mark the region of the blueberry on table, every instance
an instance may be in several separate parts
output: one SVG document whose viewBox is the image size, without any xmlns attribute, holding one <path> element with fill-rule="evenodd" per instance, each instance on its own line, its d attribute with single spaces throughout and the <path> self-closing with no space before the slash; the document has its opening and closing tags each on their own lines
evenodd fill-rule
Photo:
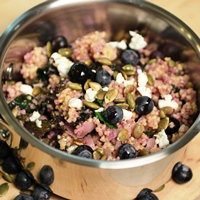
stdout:
<svg viewBox="0 0 200 200">
<path fill-rule="evenodd" d="M 93 158 L 93 149 L 90 147 L 86 145 L 81 145 L 77 147 L 72 153 L 72 155 L 74 155 L 86 158 Z"/>
<path fill-rule="evenodd" d="M 114 124 L 118 123 L 119 122 L 123 119 L 123 111 L 120 107 L 113 105 L 108 107 L 107 107 L 103 114 L 105 118 L 109 123 Z"/>
<path fill-rule="evenodd" d="M 136 150 L 131 144 L 127 143 L 125 144 L 123 144 L 119 149 L 117 155 L 118 157 L 119 155 L 120 159 L 126 159 L 135 158 L 137 156 L 137 152 Z"/>
<path fill-rule="evenodd" d="M 146 115 L 152 112 L 152 111 L 154 107 L 154 103 L 152 99 L 147 96 L 142 96 L 138 97 L 135 101 L 136 105 L 135 110 L 137 114 L 142 115 Z"/>
<path fill-rule="evenodd" d="M 111 75 L 105 70 L 101 70 L 97 72 L 96 75 L 96 82 L 97 82 L 103 87 L 108 86 L 110 84 L 111 80 Z"/>
<path fill-rule="evenodd" d="M 68 74 L 69 78 L 71 82 L 79 83 L 83 85 L 87 80 L 88 79 L 90 79 L 91 75 L 91 71 L 89 67 L 85 64 L 81 62 L 76 62 L 78 63 L 74 63 L 71 67 Z"/>
<path fill-rule="evenodd" d="M 19 172 L 21 169 L 20 165 L 19 164 L 16 159 L 18 159 L 13 157 L 15 156 L 11 155 L 7 157 L 3 160 L 2 167 L 2 169 L 7 173 L 11 174 L 15 174 Z"/>
<path fill-rule="evenodd" d="M 27 194 L 21 194 L 17 195 L 14 199 L 15 200 L 33 200 L 35 199 L 31 196 Z"/>
<path fill-rule="evenodd" d="M 39 173 L 40 182 L 46 185 L 51 185 L 53 183 L 54 179 L 54 172 L 51 166 L 47 165 L 44 165 L 41 169 Z"/>
<path fill-rule="evenodd" d="M 66 38 L 63 36 L 57 36 L 53 38 L 51 42 L 52 46 L 53 53 L 54 52 L 58 52 L 59 49 L 62 48 L 68 47 L 69 45 Z"/>
<path fill-rule="evenodd" d="M 142 189 L 134 200 L 158 200 L 158 197 L 154 194 L 153 194 L 151 189 L 145 188 L 143 189 Z"/>
<path fill-rule="evenodd" d="M 172 178 L 175 182 L 179 184 L 183 184 L 186 183 L 192 179 L 193 175 L 192 171 L 189 167 L 185 165 L 180 162 L 179 162 L 175 164 L 172 170 Z"/>
<path fill-rule="evenodd" d="M 35 187 L 32 193 L 32 196 L 34 200 L 49 200 L 50 198 L 52 193 L 50 188 L 47 186 L 39 185 Z"/>
<path fill-rule="evenodd" d="M 180 127 L 180 123 L 178 119 L 177 121 L 177 119 L 173 117 L 169 117 L 169 124 L 172 124 L 173 122 L 173 126 L 168 126 L 166 130 L 165 131 L 167 135 L 172 135 L 172 134 L 177 132 L 178 131 Z"/>
<path fill-rule="evenodd" d="M 10 151 L 9 147 L 5 141 L 0 140 L 0 159 L 4 159 L 5 158 L 9 155 Z"/>
<path fill-rule="evenodd" d="M 139 53 L 136 52 L 136 51 L 129 49 L 125 50 L 124 50 L 121 55 L 121 59 L 124 64 L 131 64 L 135 66 L 136 65 L 139 63 L 140 59 Z"/>
<path fill-rule="evenodd" d="M 20 171 L 20 172 L 16 174 L 14 182 L 14 184 L 18 189 L 22 190 L 26 190 L 28 189 L 33 185 L 34 181 L 33 182 L 34 178 L 30 171 L 26 170 L 23 171 Z"/>
</svg>

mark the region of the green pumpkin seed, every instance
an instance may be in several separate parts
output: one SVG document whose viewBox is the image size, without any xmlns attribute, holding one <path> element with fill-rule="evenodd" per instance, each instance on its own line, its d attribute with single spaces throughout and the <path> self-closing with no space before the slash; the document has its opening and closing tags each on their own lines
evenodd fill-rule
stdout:
<svg viewBox="0 0 200 200">
<path fill-rule="evenodd" d="M 118 103 L 115 105 L 123 109 L 128 109 L 129 107 L 130 106 L 126 103 Z"/>
<path fill-rule="evenodd" d="M 101 107 L 97 104 L 93 102 L 83 101 L 83 104 L 88 107 L 92 109 L 96 109 L 95 110 L 100 108 Z"/>
<path fill-rule="evenodd" d="M 119 98 L 117 99 L 116 100 L 115 98 L 114 103 L 124 103 L 125 101 L 125 99 L 123 98 Z"/>
<path fill-rule="evenodd" d="M 46 48 L 47 56 L 50 57 L 52 53 L 52 45 L 50 41 L 48 41 L 46 45 Z"/>
<path fill-rule="evenodd" d="M 96 95 L 96 99 L 101 100 L 103 100 L 105 96 L 105 95 L 107 92 L 108 91 L 99 90 Z"/>
<path fill-rule="evenodd" d="M 162 110 L 160 110 L 159 114 L 160 118 L 162 118 L 166 117 L 165 112 Z"/>
<path fill-rule="evenodd" d="M 118 133 L 117 140 L 122 142 L 126 140 L 126 138 L 127 140 L 129 135 L 128 130 L 124 129 L 122 130 Z"/>
<path fill-rule="evenodd" d="M 26 168 L 31 171 L 32 170 L 33 170 L 35 166 L 35 162 L 31 162 L 27 164 Z"/>
<path fill-rule="evenodd" d="M 26 190 L 24 190 L 20 191 L 20 194 L 26 194 L 31 196 L 32 192 L 32 190 L 30 189 Z"/>
<path fill-rule="evenodd" d="M 171 67 L 175 67 L 176 65 L 176 63 L 172 60 L 168 60 L 168 65 Z"/>
<path fill-rule="evenodd" d="M 111 59 L 110 61 L 108 58 L 98 58 L 96 61 L 102 64 L 108 65 L 112 65 Z"/>
<path fill-rule="evenodd" d="M 126 100 L 131 110 L 134 110 L 135 108 L 135 106 L 136 104 L 132 94 L 131 93 L 127 93 L 126 96 Z"/>
<path fill-rule="evenodd" d="M 69 88 L 70 88 L 74 90 L 78 90 L 76 91 L 82 90 L 82 86 L 79 84 L 78 83 L 74 83 L 70 82 L 71 83 L 68 83 Z"/>
<path fill-rule="evenodd" d="M 143 150 L 139 150 L 138 155 L 139 156 L 144 156 L 150 154 L 149 150 L 145 149 L 141 149 Z"/>
<path fill-rule="evenodd" d="M 97 160 L 99 160 L 104 156 L 103 151 L 103 150 L 99 148 L 100 149 L 96 149 L 93 153 L 93 158 Z"/>
<path fill-rule="evenodd" d="M 188 82 L 186 85 L 186 89 L 193 88 L 194 87 L 192 82 Z"/>
<path fill-rule="evenodd" d="M 4 196 L 7 192 L 9 188 L 9 187 L 8 183 L 4 183 L 0 185 L 0 197 Z"/>
<path fill-rule="evenodd" d="M 18 106 L 16 106 L 12 109 L 12 113 L 16 118 L 18 114 Z"/>
<path fill-rule="evenodd" d="M 119 72 L 118 71 L 114 71 L 113 76 L 114 80 L 116 80 L 116 78 Z"/>
<path fill-rule="evenodd" d="M 131 70 L 126 70 L 125 72 L 127 76 L 133 76 L 135 73 L 135 71 Z"/>
<path fill-rule="evenodd" d="M 148 61 L 148 64 L 152 64 L 156 62 L 156 59 L 152 59 Z"/>
<path fill-rule="evenodd" d="M 141 124 L 139 123 L 138 122 L 134 128 L 133 133 L 133 137 L 137 139 L 141 137 L 144 131 L 144 126 Z"/>
<path fill-rule="evenodd" d="M 91 88 L 96 91 L 100 91 L 98 90 L 102 89 L 102 87 L 99 83 L 90 81 L 88 84 L 89 84 L 90 88 Z"/>
<path fill-rule="evenodd" d="M 154 192 L 158 192 L 162 191 L 165 187 L 165 184 L 162 185 L 153 191 Z"/>
<path fill-rule="evenodd" d="M 148 73 L 146 74 L 147 76 L 149 86 L 150 85 L 154 85 L 154 80 L 152 76 Z"/>
<path fill-rule="evenodd" d="M 120 70 L 120 72 L 124 78 L 126 81 L 128 77 L 125 71 L 124 70 Z"/>
<path fill-rule="evenodd" d="M 165 115 L 169 115 L 173 113 L 174 109 L 173 108 L 169 106 L 166 106 L 162 108 L 161 107 L 160 111 L 163 111 Z"/>
<path fill-rule="evenodd" d="M 134 91 L 135 89 L 134 85 L 127 85 L 124 89 L 124 91 L 125 95 L 126 93 L 130 93 Z"/>
<path fill-rule="evenodd" d="M 83 87 L 84 89 L 85 90 L 89 89 L 89 82 L 91 82 L 91 79 L 87 79 L 87 80 L 84 85 Z"/>
<path fill-rule="evenodd" d="M 68 57 L 72 55 L 73 52 L 71 48 L 60 48 L 58 51 L 58 53 L 62 56 Z"/>
<path fill-rule="evenodd" d="M 125 71 L 134 71 L 135 67 L 131 64 L 127 64 L 125 65 L 121 68 Z"/>
<path fill-rule="evenodd" d="M 42 90 L 41 87 L 36 86 L 36 87 L 33 88 L 32 95 L 35 96 L 36 96 L 40 94 Z"/>
<path fill-rule="evenodd" d="M 87 60 L 83 62 L 88 66 L 90 66 L 92 64 L 92 60 Z"/>
<path fill-rule="evenodd" d="M 109 90 L 105 95 L 104 99 L 105 103 L 109 103 L 113 101 L 115 101 L 113 100 L 117 97 L 118 93 L 118 90 L 114 88 L 114 89 Z"/>
<path fill-rule="evenodd" d="M 162 119 L 161 120 L 158 124 L 158 131 L 160 131 L 164 129 L 165 131 L 169 124 L 169 117 L 165 117 Z"/>
<path fill-rule="evenodd" d="M 12 183 L 13 181 L 13 179 L 11 175 L 7 173 L 2 171 L 2 178 L 6 181 Z"/>
</svg>

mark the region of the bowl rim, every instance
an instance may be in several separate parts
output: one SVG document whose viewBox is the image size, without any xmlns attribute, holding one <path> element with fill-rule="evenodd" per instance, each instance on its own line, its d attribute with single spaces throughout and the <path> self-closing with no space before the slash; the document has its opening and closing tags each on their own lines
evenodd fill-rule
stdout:
<svg viewBox="0 0 200 200">
<path fill-rule="evenodd" d="M 24 127 L 20 126 L 18 121 L 12 114 L 6 102 L 2 91 L 0 91 L 0 102 L 1 114 L 3 118 L 15 132 L 17 132 L 24 140 L 29 142 L 33 146 L 50 155 L 57 158 L 80 165 L 102 168 L 107 169 L 123 169 L 127 168 L 138 167 L 152 163 L 163 159 L 169 155 L 173 154 L 180 149 L 185 146 L 188 142 L 194 138 L 196 134 L 200 131 L 200 113 L 197 118 L 186 134 L 183 135 L 179 140 L 158 152 L 145 156 L 140 157 L 133 159 L 122 160 L 114 161 L 107 161 L 88 159 L 83 158 L 76 156 L 71 155 L 65 152 L 63 152 L 42 142 L 35 137 L 27 131 Z M 53 0 L 41 3 L 28 10 L 21 15 L 10 24 L 7 28 L 2 35 L 0 39 L 0 46 L 3 46 L 5 48 L 0 48 L 0 63 L 2 63 L 7 49 L 15 35 L 17 31 L 25 21 L 35 15 L 35 13 L 39 14 L 44 12 L 48 9 L 53 9 L 60 6 L 65 5 L 75 4 L 82 3 L 86 3 L 112 2 L 116 3 L 129 4 L 138 7 L 142 9 L 146 9 L 152 12 L 155 12 L 161 16 L 172 22 L 175 26 L 183 28 L 187 36 L 187 32 L 192 38 L 190 41 L 192 46 L 200 58 L 200 41 L 197 35 L 182 21 L 173 14 L 158 6 L 152 3 L 146 1 L 134 0 L 109 0 L 111 1 L 103 0 L 75 0 L 71 1 L 59 0 Z M 1 68 L 0 78 L 2 78 L 2 70 Z M 0 83 L 0 87 L 2 87 L 2 83 Z"/>
</svg>

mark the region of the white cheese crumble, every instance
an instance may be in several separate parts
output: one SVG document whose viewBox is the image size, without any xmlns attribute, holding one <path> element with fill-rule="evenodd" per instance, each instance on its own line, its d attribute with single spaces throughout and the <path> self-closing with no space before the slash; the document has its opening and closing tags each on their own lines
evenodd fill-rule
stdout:
<svg viewBox="0 0 200 200">
<path fill-rule="evenodd" d="M 103 87 L 102 90 L 104 91 L 108 91 L 110 89 L 107 87 Z"/>
<path fill-rule="evenodd" d="M 90 88 L 88 89 L 87 89 L 85 94 L 84 97 L 86 101 L 91 102 L 95 101 L 95 97 L 98 91 L 96 91 L 91 88 Z"/>
<path fill-rule="evenodd" d="M 123 113 L 123 120 L 127 120 L 132 119 L 130 118 L 134 115 L 133 114 L 132 112 L 125 109 L 122 109 Z"/>
<path fill-rule="evenodd" d="M 73 98 L 69 100 L 68 105 L 69 107 L 73 107 L 79 109 L 79 111 L 82 107 L 82 101 L 80 99 L 76 98 Z"/>
<path fill-rule="evenodd" d="M 168 146 L 169 145 L 169 141 L 167 136 L 164 130 L 161 130 L 160 132 L 154 135 L 156 137 L 156 141 L 155 141 L 157 145 L 161 148 L 164 148 Z"/>
<path fill-rule="evenodd" d="M 133 85 L 135 80 L 134 78 L 127 80 L 126 81 L 121 73 L 118 73 L 116 77 L 116 82 L 119 84 L 124 84 L 125 88 L 127 85 Z"/>
<path fill-rule="evenodd" d="M 23 84 L 20 86 L 20 90 L 23 94 L 27 94 L 32 95 L 33 88 L 29 85 L 25 84 Z"/>
<path fill-rule="evenodd" d="M 103 112 L 104 110 L 103 106 L 102 108 L 101 106 L 100 108 L 95 110 L 95 112 Z"/>
<path fill-rule="evenodd" d="M 131 40 L 129 44 L 129 47 L 132 49 L 138 50 L 143 48 L 146 47 L 147 43 L 141 35 L 133 31 L 129 31 L 129 33 L 132 37 L 131 36 Z"/>
<path fill-rule="evenodd" d="M 116 41 L 112 41 L 106 44 L 108 44 L 112 46 L 112 47 L 117 48 L 124 50 L 127 49 L 127 45 L 125 41 L 126 40 L 121 40 L 120 42 Z"/>
<path fill-rule="evenodd" d="M 42 121 L 40 120 L 39 119 L 41 115 L 40 114 L 38 111 L 34 111 L 31 117 L 30 116 L 30 121 L 33 122 L 35 122 L 37 127 L 40 128 L 42 128 Z"/>
<path fill-rule="evenodd" d="M 42 121 L 38 119 L 35 121 L 37 127 L 40 128 L 42 128 Z"/>
<path fill-rule="evenodd" d="M 164 99 L 159 100 L 158 103 L 159 108 L 163 108 L 164 107 L 169 106 L 175 109 L 175 111 L 178 107 L 178 103 L 176 101 L 172 100 L 172 96 L 169 94 L 168 94 L 164 96 Z"/>
<path fill-rule="evenodd" d="M 67 77 L 67 75 L 71 67 L 74 63 L 70 60 L 65 57 L 60 55 L 59 53 L 55 52 L 51 55 L 51 57 L 54 61 L 54 65 L 57 66 L 58 71 L 60 76 L 63 77 Z"/>
<path fill-rule="evenodd" d="M 148 83 L 148 78 L 146 74 L 147 73 L 142 72 L 142 70 L 140 69 L 137 70 L 138 76 L 138 85 L 137 89 L 140 93 L 142 96 L 147 96 L 151 98 L 151 91 L 150 89 L 146 87 L 147 81 Z"/>
</svg>

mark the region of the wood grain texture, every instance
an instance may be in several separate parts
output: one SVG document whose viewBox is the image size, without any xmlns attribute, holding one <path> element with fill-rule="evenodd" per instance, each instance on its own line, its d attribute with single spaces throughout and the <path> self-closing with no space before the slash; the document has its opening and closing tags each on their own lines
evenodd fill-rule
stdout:
<svg viewBox="0 0 200 200">
<path fill-rule="evenodd" d="M 188 145 L 184 160 L 182 160 L 183 163 L 191 167 L 193 172 L 193 177 L 191 181 L 183 185 L 179 185 L 171 181 L 170 181 L 165 184 L 165 188 L 161 191 L 156 193 L 160 200 L 175 200 L 173 199 L 182 200 L 200 200 L 200 155 L 199 151 L 200 137 L 199 133 Z M 173 1 L 163 0 L 148 0 L 151 2 L 167 10 L 179 18 L 189 26 L 196 34 L 200 36 L 199 12 L 200 4 L 200 0 L 177 0 Z M 42 0 L 26 1 L 28 0 L 0 0 L 1 5 L 0 8 L 0 35 L 4 31 L 7 26 L 18 16 L 25 11 L 38 3 L 42 2 Z M 11 200 L 17 195 L 19 191 L 10 183 L 9 184 L 10 188 L 8 193 L 4 197 L 0 197 L 0 200 Z M 57 200 L 62 199 L 57 197 L 53 197 L 50 199 Z M 0 178 L 0 184 L 4 182 L 4 180 Z"/>
</svg>

